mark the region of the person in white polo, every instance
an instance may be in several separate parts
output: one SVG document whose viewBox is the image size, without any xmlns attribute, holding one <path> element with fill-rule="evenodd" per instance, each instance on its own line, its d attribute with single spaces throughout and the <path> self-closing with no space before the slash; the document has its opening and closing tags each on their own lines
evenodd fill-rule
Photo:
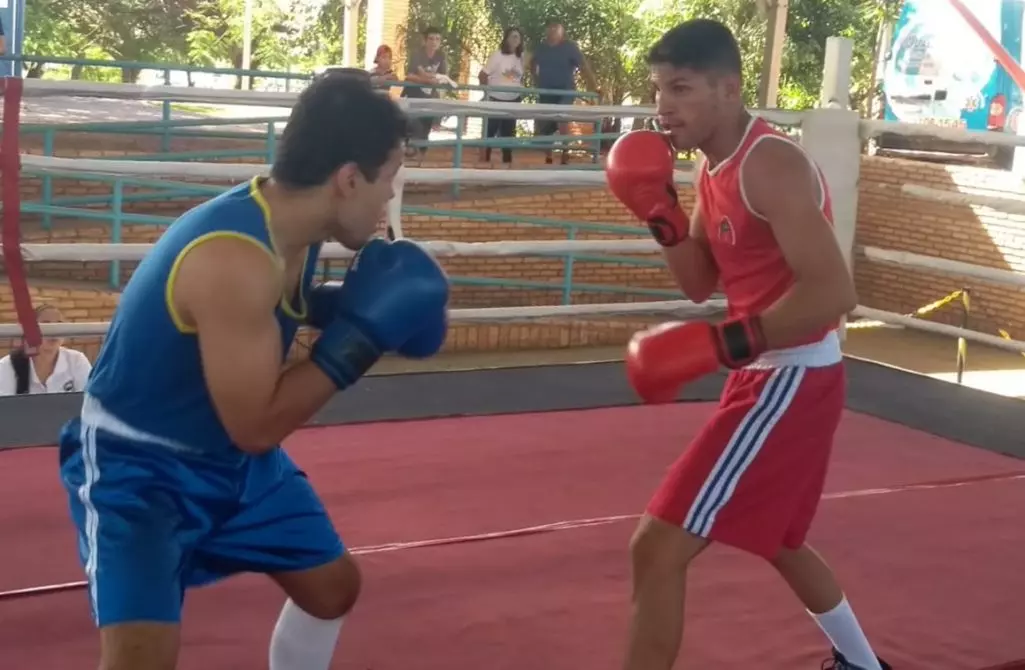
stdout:
<svg viewBox="0 0 1025 670">
<path fill-rule="evenodd" d="M 0 396 L 71 392 L 82 392 L 91 371 L 91 365 L 87 357 L 81 352 L 63 347 L 61 338 L 47 338 L 42 341 L 38 354 L 30 359 L 19 349 L 0 359 Z M 50 305 L 41 305 L 36 311 L 40 323 L 58 323 L 63 321 L 63 316 L 57 308 Z"/>
</svg>

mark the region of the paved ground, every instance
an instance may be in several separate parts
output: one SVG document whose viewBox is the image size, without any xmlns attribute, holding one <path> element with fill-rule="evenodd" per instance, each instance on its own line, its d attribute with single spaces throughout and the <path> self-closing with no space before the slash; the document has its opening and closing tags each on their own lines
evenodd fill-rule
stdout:
<svg viewBox="0 0 1025 670">
<path fill-rule="evenodd" d="M 155 101 L 114 100 L 97 98 L 55 97 L 51 98 L 24 99 L 22 108 L 21 123 L 43 123 L 52 124 L 118 122 L 158 121 L 162 118 L 162 103 Z M 288 109 L 276 107 L 236 106 L 218 106 L 183 104 L 174 103 L 172 107 L 172 119 L 233 118 L 280 116 L 287 119 Z M 244 130 L 248 126 L 240 126 L 235 130 Z M 263 132 L 263 128 L 253 129 Z"/>
</svg>

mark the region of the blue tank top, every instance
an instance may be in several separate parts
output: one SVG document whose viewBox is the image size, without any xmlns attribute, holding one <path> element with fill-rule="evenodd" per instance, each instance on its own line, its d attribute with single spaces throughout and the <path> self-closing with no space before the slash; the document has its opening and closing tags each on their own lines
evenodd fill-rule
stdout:
<svg viewBox="0 0 1025 670">
<path fill-rule="evenodd" d="M 171 304 L 171 286 L 179 260 L 194 246 L 212 238 L 230 236 L 246 238 L 276 255 L 269 229 L 269 208 L 258 188 L 260 182 L 256 178 L 186 212 L 170 226 L 139 265 L 123 291 L 110 328 L 87 384 L 82 421 L 99 425 L 126 438 L 158 444 L 186 454 L 237 463 L 243 455 L 233 444 L 217 415 L 204 379 L 196 333 L 179 319 Z M 305 319 L 305 296 L 315 273 L 320 244 L 309 247 L 297 293 L 289 301 L 283 297 L 275 312 L 282 331 L 282 360 L 283 364 L 299 326 Z"/>
</svg>

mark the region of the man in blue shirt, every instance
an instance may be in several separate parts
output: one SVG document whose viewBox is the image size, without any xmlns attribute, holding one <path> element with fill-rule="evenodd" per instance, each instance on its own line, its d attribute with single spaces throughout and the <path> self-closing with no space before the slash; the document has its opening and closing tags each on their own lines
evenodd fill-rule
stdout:
<svg viewBox="0 0 1025 670">
<path fill-rule="evenodd" d="M 579 70 L 588 88 L 593 91 L 597 90 L 596 78 L 589 64 L 582 54 L 576 42 L 566 39 L 564 26 L 559 21 L 552 21 L 547 27 L 545 40 L 536 47 L 531 62 L 531 71 L 535 88 L 567 91 L 567 95 L 551 94 L 538 95 L 538 104 L 549 104 L 572 105 L 576 96 L 570 94 L 576 91 L 575 74 Z M 536 120 L 535 125 L 536 135 L 552 135 L 557 131 L 564 136 L 569 134 L 569 121 Z M 569 159 L 564 151 L 561 158 L 564 165 Z M 552 158 L 550 150 L 545 161 L 551 164 Z"/>
</svg>

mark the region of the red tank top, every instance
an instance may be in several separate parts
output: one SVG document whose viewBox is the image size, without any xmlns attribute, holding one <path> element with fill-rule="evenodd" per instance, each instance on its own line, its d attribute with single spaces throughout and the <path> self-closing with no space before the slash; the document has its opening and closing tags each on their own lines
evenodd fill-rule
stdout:
<svg viewBox="0 0 1025 670">
<path fill-rule="evenodd" d="M 731 317 L 761 313 L 783 296 L 793 283 L 794 277 L 767 221 L 752 210 L 745 197 L 741 174 L 745 160 L 753 148 L 761 141 L 783 141 L 801 147 L 758 117 L 751 121 L 740 144 L 732 155 L 714 167 L 702 165 L 697 184 L 705 230 L 718 268 Z M 809 158 L 819 175 L 822 211 L 832 225 L 831 199 L 820 168 Z M 825 327 L 801 341 L 793 342 L 792 346 L 817 342 L 837 327 L 838 323 Z"/>
</svg>

